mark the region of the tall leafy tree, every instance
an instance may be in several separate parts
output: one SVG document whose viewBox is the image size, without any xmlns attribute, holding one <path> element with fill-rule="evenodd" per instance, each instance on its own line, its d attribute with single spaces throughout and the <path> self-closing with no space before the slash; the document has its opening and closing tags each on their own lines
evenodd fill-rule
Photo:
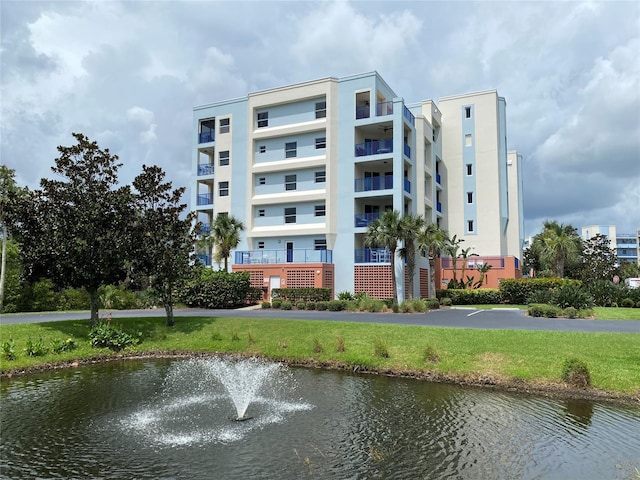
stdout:
<svg viewBox="0 0 640 480">
<path fill-rule="evenodd" d="M 188 275 L 193 254 L 195 238 L 193 223 L 196 214 L 192 212 L 182 218 L 188 205 L 180 203 L 185 187 L 172 190 L 172 182 L 164 182 L 165 173 L 160 167 L 143 165 L 143 172 L 135 178 L 133 183 L 137 213 L 134 225 L 134 245 L 133 268 L 136 273 L 148 276 L 150 285 L 157 294 L 166 312 L 168 326 L 173 326 L 175 322 L 173 313 L 174 293 L 177 283 Z"/>
<path fill-rule="evenodd" d="M 132 196 L 129 186 L 118 187 L 118 169 L 122 166 L 117 157 L 80 133 L 72 133 L 77 143 L 72 146 L 58 146 L 59 155 L 52 170 L 61 180 L 41 179 L 40 188 L 29 195 L 21 204 L 18 225 L 16 231 L 22 246 L 22 258 L 27 278 L 32 281 L 42 278 L 50 278 L 56 287 L 85 288 L 90 297 L 91 325 L 98 322 L 98 290 L 101 285 L 117 283 L 125 278 L 125 262 L 130 256 L 130 227 L 133 219 Z"/>
<path fill-rule="evenodd" d="M 574 226 L 561 224 L 555 221 L 546 221 L 544 225 L 539 241 L 541 257 L 550 265 L 553 272 L 557 277 L 563 278 L 565 275 L 565 268 L 568 262 L 573 262 L 578 261 L 582 246 L 582 242 Z"/>
<path fill-rule="evenodd" d="M 404 238 L 404 232 L 399 211 L 389 210 L 369 224 L 364 242 L 365 246 L 370 247 L 387 248 L 390 252 L 391 271 L 393 290 L 393 298 L 396 303 L 398 300 L 397 285 L 396 281 L 395 262 L 396 251 L 398 247 L 398 243 Z"/>
<path fill-rule="evenodd" d="M 400 257 L 404 259 L 406 263 L 408 276 L 408 293 L 407 298 L 413 298 L 414 290 L 414 277 L 416 266 L 416 253 L 417 255 L 416 241 L 420 233 L 425 228 L 425 222 L 424 218 L 416 215 L 405 215 L 401 220 L 401 227 L 403 247 L 399 251 Z"/>
<path fill-rule="evenodd" d="M 16 204 L 22 196 L 26 195 L 26 190 L 18 187 L 15 181 L 15 170 L 9 168 L 5 165 L 0 165 L 0 222 L 2 230 L 2 248 L 0 274 L 0 312 L 2 310 L 4 299 L 7 264 L 7 255 L 10 226 L 15 220 L 15 212 Z"/>
<path fill-rule="evenodd" d="M 617 272 L 617 255 L 615 250 L 610 247 L 610 241 L 605 235 L 597 234 L 597 235 L 585 241 L 583 246 L 582 257 L 581 280 L 584 282 L 593 282 L 599 280 L 607 280 L 611 281 L 613 277 Z"/>
<path fill-rule="evenodd" d="M 228 272 L 228 260 L 232 250 L 240 243 L 241 233 L 245 228 L 243 223 L 231 215 L 218 214 L 211 226 L 211 231 L 210 235 L 213 241 L 215 251 L 215 255 L 218 260 L 224 260 L 224 270 Z"/>
<path fill-rule="evenodd" d="M 440 257 L 442 253 L 447 251 L 450 244 L 450 240 L 447 232 L 434 223 L 431 223 L 418 233 L 417 244 L 418 251 L 428 256 L 430 273 L 429 290 L 429 298 L 436 298 L 435 278 L 436 268 L 436 259 Z"/>
</svg>

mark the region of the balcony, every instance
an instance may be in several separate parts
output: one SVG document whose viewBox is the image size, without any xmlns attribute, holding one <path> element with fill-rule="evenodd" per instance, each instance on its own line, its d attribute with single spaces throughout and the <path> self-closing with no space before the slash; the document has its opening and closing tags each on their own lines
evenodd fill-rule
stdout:
<svg viewBox="0 0 640 480">
<path fill-rule="evenodd" d="M 355 179 L 355 192 L 371 191 L 375 191 L 389 189 L 393 189 L 393 175 L 385 175 L 381 176 L 360 178 Z"/>
<path fill-rule="evenodd" d="M 439 173 L 436 173 L 436 183 L 440 185 L 441 185 L 441 177 Z"/>
<path fill-rule="evenodd" d="M 235 251 L 235 264 L 270 264 L 293 263 L 332 263 L 332 250 L 298 249 L 268 250 L 261 249 L 249 251 Z"/>
<path fill-rule="evenodd" d="M 410 181 L 406 178 L 404 178 L 404 188 L 405 192 L 410 193 L 411 193 L 411 185 Z"/>
<path fill-rule="evenodd" d="M 376 213 L 361 213 L 355 214 L 355 227 L 368 227 L 370 223 L 378 219 L 382 214 L 378 212 Z"/>
<path fill-rule="evenodd" d="M 201 223 L 200 234 L 208 234 L 211 232 L 211 228 L 210 223 Z"/>
<path fill-rule="evenodd" d="M 409 122 L 412 126 L 415 126 L 415 117 L 411 112 L 405 105 L 403 108 L 403 112 L 404 116 Z"/>
<path fill-rule="evenodd" d="M 364 249 L 356 249 L 354 252 L 354 263 L 391 263 L 391 254 L 389 250 L 385 248 L 366 248 Z"/>
<path fill-rule="evenodd" d="M 393 113 L 393 103 L 392 101 L 389 101 L 385 102 L 377 103 L 376 108 L 376 115 L 379 116 L 383 116 L 392 115 Z"/>
<path fill-rule="evenodd" d="M 411 158 L 411 149 L 409 145 L 408 144 L 404 144 L 404 154 L 407 158 Z"/>
<path fill-rule="evenodd" d="M 436 207 L 437 212 L 442 213 L 442 206 L 441 202 L 437 202 Z"/>
<path fill-rule="evenodd" d="M 213 130 L 209 130 L 211 131 L 201 132 L 199 135 L 199 143 L 206 143 L 213 142 L 215 139 L 215 131 Z"/>
<path fill-rule="evenodd" d="M 208 175 L 212 175 L 214 172 L 214 164 L 212 163 L 204 163 L 198 165 L 198 176 Z"/>
<path fill-rule="evenodd" d="M 208 193 L 206 194 L 198 194 L 197 197 L 197 205 L 208 205 L 213 204 L 213 193 Z"/>
<path fill-rule="evenodd" d="M 197 258 L 200 263 L 207 266 L 211 266 L 211 256 L 207 254 L 197 254 Z"/>
<path fill-rule="evenodd" d="M 393 138 L 387 139 L 375 140 L 355 145 L 355 156 L 358 157 L 381 154 L 392 153 L 393 151 Z"/>
<path fill-rule="evenodd" d="M 370 118 L 370 106 L 368 105 L 359 105 L 361 106 L 356 106 L 356 119 Z"/>
</svg>

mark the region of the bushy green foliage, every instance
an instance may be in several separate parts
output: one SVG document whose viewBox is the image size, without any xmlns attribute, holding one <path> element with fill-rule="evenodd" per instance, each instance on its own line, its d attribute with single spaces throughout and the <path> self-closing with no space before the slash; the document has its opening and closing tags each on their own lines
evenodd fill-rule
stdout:
<svg viewBox="0 0 640 480">
<path fill-rule="evenodd" d="M 296 303 L 296 309 L 301 310 L 305 310 L 306 304 L 304 301 L 300 301 Z"/>
<path fill-rule="evenodd" d="M 323 348 L 322 344 L 320 342 L 317 338 L 314 338 L 313 343 L 313 352 L 316 353 L 322 353 L 324 349 Z"/>
<path fill-rule="evenodd" d="M 16 357 L 14 340 L 10 338 L 10 339 L 6 341 L 1 344 L 0 348 L 2 352 L 2 356 L 9 361 L 14 360 Z"/>
<path fill-rule="evenodd" d="M 562 380 L 572 386 L 582 388 L 590 386 L 591 384 L 590 372 L 586 363 L 576 358 L 569 358 L 564 361 L 562 368 Z"/>
<path fill-rule="evenodd" d="M 345 351 L 345 342 L 344 338 L 339 335 L 337 335 L 336 338 L 336 352 L 341 353 Z"/>
<path fill-rule="evenodd" d="M 59 354 L 65 352 L 74 350 L 76 348 L 76 344 L 74 339 L 69 336 L 66 340 L 62 341 L 63 340 L 54 339 L 51 343 L 51 349 L 55 354 Z"/>
<path fill-rule="evenodd" d="M 180 290 L 179 299 L 189 307 L 195 307 L 213 309 L 227 309 L 236 308 L 244 305 L 250 288 L 250 277 L 248 272 L 240 272 L 230 273 L 222 271 L 216 271 L 202 266 L 198 266 L 193 269 L 191 277 Z"/>
<path fill-rule="evenodd" d="M 561 315 L 562 311 L 561 309 L 553 305 L 543 304 L 530 304 L 527 311 L 529 316 L 534 317 L 538 317 L 555 318 Z"/>
<path fill-rule="evenodd" d="M 502 299 L 500 291 L 497 289 L 475 289 L 471 290 L 455 289 L 442 289 L 435 292 L 438 299 L 450 298 L 453 305 L 468 305 L 491 304 L 497 304 L 502 303 Z"/>
<path fill-rule="evenodd" d="M 344 301 L 338 300 L 332 300 L 328 302 L 327 303 L 327 310 L 332 311 L 341 311 L 345 310 L 346 305 Z"/>
<path fill-rule="evenodd" d="M 529 304 L 548 304 L 552 303 L 553 299 L 553 290 L 539 290 L 531 293 L 527 298 L 526 303 Z"/>
<path fill-rule="evenodd" d="M 409 301 L 402 301 L 399 305 L 399 312 L 404 313 L 412 313 L 414 312 L 413 308 L 413 304 Z"/>
<path fill-rule="evenodd" d="M 514 279 L 504 279 L 500 282 L 499 289 L 501 296 L 503 302 L 511 304 L 524 304 L 529 297 L 535 292 L 540 290 L 547 291 L 559 287 L 566 282 L 580 283 L 575 280 L 570 280 L 554 277 L 549 278 L 536 278 Z"/>
<path fill-rule="evenodd" d="M 445 297 L 447 298 L 442 298 L 441 303 L 442 306 L 448 307 L 452 306 L 452 302 L 451 298 Z"/>
<path fill-rule="evenodd" d="M 34 341 L 30 338 L 27 340 L 26 345 L 25 351 L 27 356 L 34 357 L 43 356 L 47 354 L 49 350 L 45 345 L 41 337 L 38 340 Z"/>
<path fill-rule="evenodd" d="M 440 360 L 439 355 L 435 348 L 431 345 L 427 345 L 424 350 L 423 355 L 425 362 L 432 363 L 438 363 Z"/>
<path fill-rule="evenodd" d="M 260 303 L 263 298 L 263 290 L 258 287 L 249 287 L 247 292 L 247 296 L 244 302 L 250 305 L 256 305 Z"/>
<path fill-rule="evenodd" d="M 294 303 L 301 301 L 307 302 L 308 301 L 331 301 L 331 288 L 278 288 L 276 289 L 272 289 L 272 298 L 279 298 L 283 300 L 288 300 Z"/>
<path fill-rule="evenodd" d="M 108 348 L 114 351 L 120 351 L 130 346 L 137 345 L 141 339 L 142 333 L 140 332 L 133 334 L 124 331 L 119 325 L 113 324 L 109 321 L 102 320 L 90 329 L 89 337 L 91 345 L 96 348 Z"/>
<path fill-rule="evenodd" d="M 380 337 L 376 337 L 374 340 L 374 355 L 378 357 L 385 358 L 389 358 L 389 351 L 387 342 L 384 338 Z"/>
<path fill-rule="evenodd" d="M 273 298 L 271 304 L 274 309 L 280 309 L 282 306 L 283 300 L 278 298 Z"/>
<path fill-rule="evenodd" d="M 635 304 L 633 300 L 632 299 L 627 297 L 623 299 L 620 305 L 623 307 L 625 307 L 629 308 L 634 307 Z"/>
<path fill-rule="evenodd" d="M 306 309 L 309 310 L 315 310 L 316 308 L 316 303 L 311 301 L 306 303 Z"/>
<path fill-rule="evenodd" d="M 271 307 L 271 303 L 267 301 L 263 301 L 261 304 L 262 309 L 270 309 Z"/>
<path fill-rule="evenodd" d="M 324 311 L 327 310 L 328 306 L 328 302 L 324 301 L 319 301 L 317 302 L 316 303 L 316 310 L 320 311 Z"/>
<path fill-rule="evenodd" d="M 559 287 L 553 290 L 552 303 L 562 309 L 569 307 L 573 307 L 579 310 L 593 307 L 594 303 L 593 299 L 586 289 L 577 283 L 571 282 L 564 282 Z"/>
<path fill-rule="evenodd" d="M 283 300 L 280 308 L 283 310 L 292 310 L 292 305 L 291 301 L 287 300 Z"/>
<path fill-rule="evenodd" d="M 562 316 L 566 318 L 573 319 L 577 317 L 578 315 L 578 310 L 572 306 L 565 308 L 562 313 Z"/>
<path fill-rule="evenodd" d="M 342 291 L 338 293 L 337 298 L 339 300 L 351 301 L 354 300 L 354 296 L 348 291 Z"/>
<path fill-rule="evenodd" d="M 425 305 L 428 310 L 432 310 L 439 309 L 440 307 L 440 303 L 438 299 L 430 298 L 425 300 Z"/>
</svg>

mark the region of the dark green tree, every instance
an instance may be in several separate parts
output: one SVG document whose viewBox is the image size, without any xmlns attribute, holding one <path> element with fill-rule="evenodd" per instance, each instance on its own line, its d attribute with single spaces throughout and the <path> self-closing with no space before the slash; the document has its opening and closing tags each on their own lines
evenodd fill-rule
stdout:
<svg viewBox="0 0 640 480">
<path fill-rule="evenodd" d="M 528 265 L 539 263 L 538 271 L 542 276 L 547 272 L 561 278 L 565 276 L 576 276 L 576 272 L 579 268 L 581 264 L 582 241 L 577 232 L 576 228 L 570 225 L 559 224 L 557 221 L 546 221 L 543 227 L 543 231 L 534 237 L 528 253 Z"/>
<path fill-rule="evenodd" d="M 429 298 L 436 298 L 435 280 L 436 266 L 436 259 L 440 257 L 442 253 L 447 251 L 450 240 L 447 232 L 434 223 L 427 225 L 424 229 L 419 232 L 417 240 L 417 249 L 423 254 L 428 256 L 430 273 L 429 290 Z"/>
<path fill-rule="evenodd" d="M 412 299 L 414 294 L 414 277 L 416 266 L 416 259 L 417 249 L 416 242 L 420 233 L 425 227 L 425 223 L 424 218 L 419 216 L 410 214 L 402 217 L 401 221 L 402 241 L 403 245 L 399 252 L 401 258 L 405 260 L 408 276 L 408 292 L 405 298 Z"/>
<path fill-rule="evenodd" d="M 394 302 L 398 301 L 395 266 L 395 257 L 398 244 L 405 236 L 399 211 L 389 210 L 369 224 L 364 242 L 365 247 L 370 247 L 387 248 L 390 252 L 391 271 L 393 290 L 393 298 Z"/>
<path fill-rule="evenodd" d="M 147 276 L 150 285 L 165 308 L 168 326 L 173 326 L 175 322 L 173 313 L 174 295 L 178 282 L 188 276 L 193 258 L 195 238 L 193 223 L 195 218 L 195 211 L 182 217 L 188 205 L 180 203 L 185 187 L 172 190 L 172 182 L 164 182 L 165 173 L 160 167 L 143 165 L 143 172 L 135 178 L 133 183 L 137 213 L 133 231 L 134 240 L 132 266 L 135 273 Z"/>
<path fill-rule="evenodd" d="M 126 277 L 126 261 L 130 256 L 131 237 L 129 233 L 133 220 L 132 195 L 129 186 L 119 187 L 117 173 L 122 164 L 108 149 L 102 150 L 95 141 L 91 141 L 81 133 L 72 133 L 78 144 L 68 147 L 58 146 L 59 155 L 52 170 L 61 180 L 41 179 L 40 189 L 33 192 L 21 203 L 16 234 L 21 245 L 22 260 L 27 279 L 32 281 L 49 277 L 57 288 L 73 287 L 86 289 L 90 296 L 91 324 L 98 323 L 98 290 L 101 285 L 117 283 Z"/>
<path fill-rule="evenodd" d="M 7 254 L 8 250 L 7 245 L 9 238 L 10 225 L 14 223 L 14 212 L 16 204 L 20 196 L 26 195 L 26 190 L 20 188 L 16 185 L 15 178 L 15 170 L 9 168 L 5 165 L 0 165 L 0 222 L 2 230 L 2 248 L 0 274 L 0 311 L 2 311 L 5 291 L 5 284 L 7 272 Z"/>
<path fill-rule="evenodd" d="M 211 231 L 210 235 L 215 251 L 215 258 L 217 262 L 224 261 L 224 271 L 228 271 L 228 259 L 232 251 L 239 244 L 241 232 L 245 229 L 242 222 L 234 217 L 226 214 L 218 214 L 211 226 Z"/>
<path fill-rule="evenodd" d="M 618 270 L 617 265 L 617 258 L 616 251 L 610 246 L 610 242 L 607 236 L 598 233 L 597 235 L 585 241 L 583 246 L 582 257 L 582 264 L 580 274 L 581 280 L 586 283 L 601 280 L 607 280 L 611 281 Z"/>
</svg>

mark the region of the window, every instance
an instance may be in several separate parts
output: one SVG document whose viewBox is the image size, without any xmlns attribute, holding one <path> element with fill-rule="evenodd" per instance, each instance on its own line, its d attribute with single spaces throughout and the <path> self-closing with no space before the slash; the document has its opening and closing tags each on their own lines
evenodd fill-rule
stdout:
<svg viewBox="0 0 640 480">
<path fill-rule="evenodd" d="M 465 118 L 469 119 L 470 117 L 471 119 L 471 108 L 469 105 L 468 107 L 464 107 L 465 109 Z"/>
<path fill-rule="evenodd" d="M 472 204 L 473 202 L 473 192 L 467 192 L 467 204 Z"/>
<path fill-rule="evenodd" d="M 296 223 L 296 209 L 295 207 L 291 207 L 289 208 L 285 208 L 284 211 L 284 217 L 285 223 Z"/>
<path fill-rule="evenodd" d="M 229 151 L 220 151 L 219 154 L 219 165 L 222 166 L 228 166 L 229 164 Z"/>
<path fill-rule="evenodd" d="M 268 112 L 261 112 L 257 114 L 257 127 L 259 128 L 268 127 Z"/>
<path fill-rule="evenodd" d="M 324 217 L 326 214 L 326 206 L 324 205 L 316 205 L 315 208 L 315 216 L 318 217 Z"/>
<path fill-rule="evenodd" d="M 266 177 L 260 177 L 258 181 L 259 185 L 265 185 L 266 183 Z"/>
<path fill-rule="evenodd" d="M 465 146 L 467 147 L 471 147 L 472 145 L 472 135 L 470 134 L 466 134 L 465 137 Z"/>
<path fill-rule="evenodd" d="M 472 220 L 468 220 L 467 223 L 467 228 L 468 232 L 473 232 L 474 230 L 474 221 Z"/>
<path fill-rule="evenodd" d="M 317 250 L 326 250 L 327 248 L 327 244 L 325 239 L 318 239 L 314 240 L 314 249 Z"/>
<path fill-rule="evenodd" d="M 220 133 L 229 133 L 230 129 L 230 118 L 220 119 L 219 129 Z"/>
<path fill-rule="evenodd" d="M 287 142 L 289 143 L 285 143 L 285 158 L 292 158 L 297 156 L 297 142 Z"/>
<path fill-rule="evenodd" d="M 264 217 L 265 215 L 265 209 L 259 209 L 258 212 L 258 216 L 260 217 Z"/>
<path fill-rule="evenodd" d="M 259 153 L 265 153 L 266 151 L 266 146 L 264 145 L 260 145 L 259 148 Z"/>
<path fill-rule="evenodd" d="M 316 102 L 315 105 L 315 113 L 316 119 L 325 118 L 326 116 L 326 101 L 321 101 L 323 102 Z"/>
<path fill-rule="evenodd" d="M 473 173 L 472 164 L 466 164 L 466 166 L 467 176 L 471 176 Z"/>
<path fill-rule="evenodd" d="M 288 191 L 292 190 L 296 190 L 297 186 L 297 176 L 295 175 L 286 175 L 285 178 L 285 190 Z"/>
<path fill-rule="evenodd" d="M 326 137 L 315 138 L 315 148 L 318 149 L 325 149 L 326 147 Z"/>
<path fill-rule="evenodd" d="M 228 196 L 229 194 L 229 184 L 228 180 L 223 182 L 219 182 L 219 196 L 221 197 Z"/>
<path fill-rule="evenodd" d="M 258 244 L 258 249 L 264 249 L 265 247 L 265 242 L 263 241 L 259 241 Z"/>
<path fill-rule="evenodd" d="M 326 171 L 316 171 L 315 174 L 315 183 L 325 183 L 326 181 Z"/>
</svg>

